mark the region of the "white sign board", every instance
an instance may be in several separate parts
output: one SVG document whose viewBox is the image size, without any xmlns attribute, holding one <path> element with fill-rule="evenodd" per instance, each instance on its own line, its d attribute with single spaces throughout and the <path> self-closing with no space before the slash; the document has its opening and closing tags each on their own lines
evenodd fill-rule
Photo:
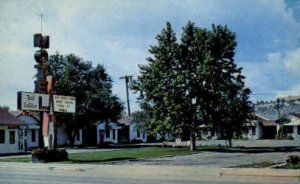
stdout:
<svg viewBox="0 0 300 184">
<path fill-rule="evenodd" d="M 53 98 L 54 112 L 60 112 L 71 113 L 75 113 L 76 103 L 76 98 L 74 97 L 69 96 L 65 96 L 53 95 Z"/>
<path fill-rule="evenodd" d="M 20 110 L 24 110 L 39 111 L 45 111 L 49 110 L 49 96 L 48 94 L 44 94 L 25 92 L 19 92 L 18 98 L 19 104 L 19 106 L 18 104 Z"/>
</svg>

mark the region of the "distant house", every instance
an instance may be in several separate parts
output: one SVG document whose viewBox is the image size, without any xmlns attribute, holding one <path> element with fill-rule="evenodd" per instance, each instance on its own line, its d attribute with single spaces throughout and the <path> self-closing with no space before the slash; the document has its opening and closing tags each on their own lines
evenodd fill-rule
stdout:
<svg viewBox="0 0 300 184">
<path fill-rule="evenodd" d="M 26 125 L 21 126 L 21 130 L 22 128 L 24 131 L 24 144 L 25 150 L 32 150 L 33 148 L 37 148 L 39 145 L 39 133 L 40 127 L 39 122 L 35 117 L 30 115 L 23 114 L 17 117 L 19 119 L 26 123 Z"/>
<path fill-rule="evenodd" d="M 39 145 L 39 135 L 40 125 L 38 119 L 39 118 L 37 113 L 31 113 L 19 111 L 12 111 L 11 114 L 25 123 L 27 124 L 20 127 L 23 131 L 24 130 L 22 137 L 23 141 L 21 141 L 24 146 L 25 150 L 31 150 L 38 147 Z"/>
<path fill-rule="evenodd" d="M 252 127 L 252 133 L 254 139 L 274 139 L 279 129 L 279 124 L 276 123 L 276 120 L 271 120 L 264 116 L 259 114 L 255 114 L 255 120 L 251 123 L 255 125 L 255 128 Z M 248 132 L 248 136 L 249 134 L 250 132 Z M 250 131 L 251 131 L 251 129 L 249 129 Z"/>
<path fill-rule="evenodd" d="M 300 139 L 300 116 L 297 115 L 292 117 L 290 122 L 283 125 L 284 127 L 284 133 L 289 134 L 295 139 Z"/>
<path fill-rule="evenodd" d="M 4 109 L 0 108 L 0 154 L 13 153 L 23 152 L 25 151 L 24 146 L 24 144 L 22 144 L 23 140 L 24 130 L 21 129 L 21 125 L 22 126 L 26 125 L 26 123 L 15 117 Z"/>
<path fill-rule="evenodd" d="M 119 124 L 129 127 L 129 142 L 147 142 L 147 133 L 146 131 L 141 129 L 138 125 L 138 122 L 134 121 L 132 117 L 128 116 L 125 116 L 118 120 Z"/>
<path fill-rule="evenodd" d="M 250 122 L 245 124 L 245 126 L 247 126 L 248 131 L 243 133 L 241 136 L 242 138 L 251 139 L 274 139 L 276 135 L 279 128 L 279 124 L 277 124 L 275 120 L 271 120 L 259 114 L 255 114 L 255 118 L 254 120 Z M 198 128 L 200 128 L 200 134 L 202 139 L 211 139 L 213 140 L 218 139 L 221 137 L 218 133 L 218 132 L 213 131 L 210 126 L 206 125 L 202 125 Z"/>
<path fill-rule="evenodd" d="M 218 134 L 214 131 L 213 131 L 211 126 L 202 124 L 202 125 L 199 126 L 200 131 L 199 133 L 200 135 L 198 136 L 201 136 L 201 139 L 208 140 L 214 140 L 218 139 Z"/>
<path fill-rule="evenodd" d="M 105 143 L 112 143 L 116 144 L 119 143 L 119 135 L 119 129 L 120 131 L 123 127 L 117 123 L 115 122 L 102 122 L 97 125 L 97 144 L 101 145 Z M 127 142 L 126 136 L 124 142 Z M 121 143 L 123 140 L 120 141 Z"/>
<path fill-rule="evenodd" d="M 279 130 L 281 126 L 278 122 L 277 118 L 272 120 L 264 116 L 259 114 L 255 114 L 256 118 L 252 123 L 252 126 L 248 126 L 249 130 L 246 138 L 255 139 L 275 139 L 277 134 L 279 133 Z M 284 136 L 290 135 L 292 138 L 296 139 L 300 139 L 300 116 L 293 115 L 289 115 L 287 119 L 291 122 L 286 123 L 282 123 L 283 131 Z"/>
<path fill-rule="evenodd" d="M 57 140 L 57 145 L 60 146 L 68 146 L 70 145 L 70 141 L 68 135 L 66 131 L 66 126 L 63 124 L 57 123 L 57 134 L 56 132 Z M 83 130 L 81 129 L 79 129 L 76 133 L 74 141 L 74 146 L 79 146 L 83 144 Z"/>
<path fill-rule="evenodd" d="M 100 122 L 97 126 L 97 144 L 102 145 L 100 144 L 109 143 L 113 143 L 115 144 L 120 143 L 141 142 L 147 142 L 147 136 L 146 132 L 142 131 L 138 128 L 137 124 L 138 123 L 133 121 L 132 117 L 125 116 L 116 122 L 108 121 L 110 122 Z"/>
<path fill-rule="evenodd" d="M 37 148 L 39 145 L 39 134 L 40 128 L 39 113 L 33 112 L 12 111 L 11 114 L 25 123 L 26 124 L 19 127 L 23 130 L 21 140 L 22 138 L 21 143 L 25 150 L 32 150 L 33 148 Z M 66 132 L 66 128 L 63 124 L 57 123 L 56 124 L 57 132 L 56 137 L 57 135 L 57 145 L 60 146 L 66 146 L 70 145 L 70 142 L 68 136 Z M 80 129 L 76 134 L 74 142 L 74 145 L 81 145 L 82 143 L 82 129 Z"/>
</svg>

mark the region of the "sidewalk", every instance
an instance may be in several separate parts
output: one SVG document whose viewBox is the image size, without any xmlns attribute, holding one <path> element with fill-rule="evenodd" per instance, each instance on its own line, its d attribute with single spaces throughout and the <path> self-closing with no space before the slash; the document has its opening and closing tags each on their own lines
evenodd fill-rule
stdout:
<svg viewBox="0 0 300 184">
<path fill-rule="evenodd" d="M 299 178 L 300 181 L 300 170 L 288 169 L 280 169 L 262 168 L 233 168 L 235 169 L 230 168 L 226 168 L 223 172 L 220 173 L 220 175 L 225 176 L 238 176 L 257 177 L 271 177 L 290 178 Z"/>
</svg>

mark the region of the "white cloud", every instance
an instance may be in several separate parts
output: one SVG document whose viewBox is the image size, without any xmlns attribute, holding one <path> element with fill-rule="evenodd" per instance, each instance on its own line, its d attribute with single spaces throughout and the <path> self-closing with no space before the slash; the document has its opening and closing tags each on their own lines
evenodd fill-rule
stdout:
<svg viewBox="0 0 300 184">
<path fill-rule="evenodd" d="M 293 96 L 299 96 L 300 94 L 300 83 L 298 84 L 297 84 L 286 90 L 278 91 L 277 90 L 276 98 L 280 97 Z"/>
<path fill-rule="evenodd" d="M 298 48 L 296 49 L 291 51 L 287 53 L 284 59 L 285 67 L 289 70 L 296 73 L 297 75 L 298 73 L 300 78 L 300 48 Z"/>
<path fill-rule="evenodd" d="M 244 68 L 244 72 L 246 77 L 246 85 L 253 89 L 254 97 L 257 99 L 274 98 L 279 96 L 300 95 L 300 48 L 284 53 L 279 52 L 267 54 L 267 60 L 268 61 L 254 64 L 247 62 L 243 62 L 241 63 Z"/>
<path fill-rule="evenodd" d="M 33 90 L 33 76 L 35 72 L 33 55 L 36 49 L 32 45 L 32 35 L 40 30 L 39 13 L 43 12 L 45 16 L 43 24 L 43 33 L 51 36 L 49 54 L 58 51 L 62 54 L 74 53 L 84 59 L 103 64 L 114 80 L 114 91 L 125 103 L 125 82 L 118 79 L 121 75 L 138 75 L 138 64 L 146 63 L 145 58 L 149 56 L 149 45 L 155 43 L 155 37 L 161 30 L 167 21 L 171 22 L 177 34 L 181 29 L 190 19 L 200 26 L 210 28 L 210 23 L 223 24 L 228 24 L 230 29 L 237 33 L 238 43 L 237 58 L 241 61 L 248 61 L 243 63 L 247 79 L 247 84 L 257 92 L 272 92 L 284 89 L 289 89 L 297 84 L 293 79 L 299 80 L 297 73 L 299 69 L 299 50 L 300 26 L 293 18 L 291 11 L 285 8 L 284 1 L 236 1 L 232 0 L 218 1 L 200 1 L 196 0 L 176 1 L 172 0 L 158 1 L 128 1 L 106 0 L 100 1 L 96 0 L 76 1 L 71 0 L 57 1 L 16 0 L 1 2 L 0 7 L 0 105 L 16 106 L 16 90 Z M 132 94 L 132 104 L 136 100 Z"/>
</svg>

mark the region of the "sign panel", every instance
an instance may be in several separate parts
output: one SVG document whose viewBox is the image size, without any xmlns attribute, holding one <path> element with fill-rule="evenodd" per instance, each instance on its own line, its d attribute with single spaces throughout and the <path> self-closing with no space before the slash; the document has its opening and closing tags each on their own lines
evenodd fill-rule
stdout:
<svg viewBox="0 0 300 184">
<path fill-rule="evenodd" d="M 49 95 L 47 94 L 43 94 L 27 92 L 18 92 L 18 109 L 22 110 L 37 111 L 48 111 L 50 106 L 49 103 Z"/>
<path fill-rule="evenodd" d="M 71 113 L 75 113 L 76 103 L 76 98 L 74 97 L 69 96 L 65 96 L 53 95 L 53 98 L 54 112 L 60 112 Z"/>
</svg>

